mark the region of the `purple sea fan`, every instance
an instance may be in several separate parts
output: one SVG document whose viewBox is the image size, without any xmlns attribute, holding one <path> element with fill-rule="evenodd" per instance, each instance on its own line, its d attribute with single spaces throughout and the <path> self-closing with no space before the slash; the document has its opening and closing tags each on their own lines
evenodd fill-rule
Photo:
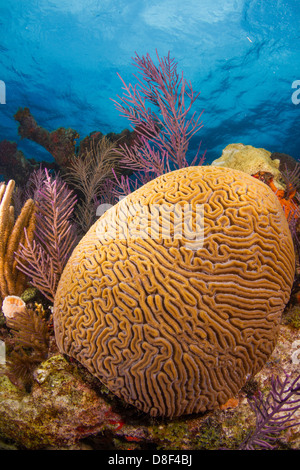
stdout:
<svg viewBox="0 0 300 470">
<path fill-rule="evenodd" d="M 192 107 L 200 93 L 195 93 L 190 82 L 177 72 L 177 64 L 174 59 L 170 57 L 170 52 L 165 58 L 160 58 L 157 52 L 158 66 L 155 65 L 149 54 L 139 57 L 137 53 L 133 59 L 135 67 L 138 69 L 137 82 L 135 86 L 126 84 L 122 79 L 124 93 L 119 102 L 113 100 L 117 108 L 123 116 L 128 118 L 138 137 L 132 147 L 123 146 L 118 152 L 123 156 L 122 164 L 127 168 L 149 172 L 153 172 L 155 177 L 171 170 L 189 166 L 186 157 L 190 140 L 202 128 L 201 113 L 197 116 L 195 112 L 191 113 Z M 191 164 L 203 164 L 204 154 L 198 163 L 199 151 Z"/>
<path fill-rule="evenodd" d="M 271 389 L 266 398 L 260 391 L 257 397 L 251 397 L 248 401 L 251 408 L 255 413 L 256 417 L 256 427 L 252 434 L 248 436 L 240 446 L 238 450 L 250 450 L 263 449 L 272 450 L 276 448 L 276 441 L 278 441 L 280 433 L 286 429 L 300 424 L 294 416 L 296 412 L 300 410 L 300 375 L 293 380 L 287 373 L 282 381 L 279 377 L 272 377 L 271 385 Z"/>
<path fill-rule="evenodd" d="M 294 195 L 294 196 L 299 198 L 300 182 L 300 162 L 297 161 L 293 169 L 294 170 L 289 169 L 287 165 L 285 165 L 285 170 L 281 172 L 282 178 L 284 181 L 286 186 L 285 195 L 286 199 L 290 199 L 288 198 Z"/>
<path fill-rule="evenodd" d="M 21 245 L 16 255 L 18 269 L 23 272 L 31 279 L 31 283 L 37 288 L 51 301 L 53 301 L 57 286 L 59 280 L 65 265 L 78 239 L 75 228 L 75 224 L 72 223 L 71 219 L 76 201 L 76 197 L 59 176 L 51 177 L 45 168 L 43 184 L 36 190 L 36 202 L 37 206 L 35 235 L 33 243 L 29 243 L 27 247 Z"/>
</svg>

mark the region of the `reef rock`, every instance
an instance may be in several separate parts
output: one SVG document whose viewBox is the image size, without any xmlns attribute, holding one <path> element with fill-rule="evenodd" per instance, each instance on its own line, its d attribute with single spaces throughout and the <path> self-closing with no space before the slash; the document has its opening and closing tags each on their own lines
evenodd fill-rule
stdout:
<svg viewBox="0 0 300 470">
<path fill-rule="evenodd" d="M 50 448 L 59 448 L 70 447 L 85 437 L 106 431 L 111 432 L 123 423 L 121 415 L 113 411 L 109 402 L 93 389 L 93 385 L 86 377 L 81 375 L 75 364 L 68 363 L 60 354 L 53 356 L 39 366 L 35 372 L 35 379 L 30 393 L 26 393 L 13 384 L 8 375 L 0 375 L 0 437 L 5 441 L 13 441 L 21 448 L 31 449 Z"/>
<path fill-rule="evenodd" d="M 274 184 L 280 189 L 284 189 L 284 187 L 281 176 L 281 172 L 279 168 L 280 164 L 280 160 L 276 158 L 271 158 L 272 153 L 262 148 L 256 148 L 250 145 L 245 145 L 241 143 L 234 143 L 225 147 L 220 158 L 215 160 L 210 164 L 213 166 L 230 168 L 242 171 L 250 175 L 254 175 L 260 172 L 270 173 L 273 177 Z"/>
<path fill-rule="evenodd" d="M 170 420 L 152 418 L 125 404 L 116 398 L 90 374 L 76 362 L 71 363 L 58 353 L 54 355 L 40 365 L 35 372 L 35 379 L 31 391 L 26 393 L 15 386 L 7 375 L 0 375 L 0 449 L 65 449 L 110 450 L 114 452 L 121 450 L 209 450 L 228 449 L 237 450 L 242 446 L 245 439 L 255 431 L 256 421 L 255 415 L 248 402 L 247 395 L 256 395 L 259 390 L 266 396 L 270 389 L 271 377 L 279 375 L 283 380 L 286 372 L 294 379 L 299 375 L 300 343 L 300 330 L 291 326 L 290 319 L 287 324 L 281 325 L 277 344 L 267 363 L 256 376 L 254 381 L 250 380 L 240 392 L 223 407 L 204 414 L 187 416 Z M 300 406 L 294 417 L 298 425 L 287 429 L 279 434 L 273 444 L 279 449 L 300 449 Z"/>
</svg>

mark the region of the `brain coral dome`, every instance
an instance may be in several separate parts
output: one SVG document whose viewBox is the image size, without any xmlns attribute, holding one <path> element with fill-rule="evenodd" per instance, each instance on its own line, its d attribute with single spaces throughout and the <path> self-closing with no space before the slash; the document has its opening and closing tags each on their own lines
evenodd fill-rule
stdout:
<svg viewBox="0 0 300 470">
<path fill-rule="evenodd" d="M 281 314 L 289 298 L 294 277 L 295 257 L 292 239 L 287 222 L 277 197 L 267 185 L 241 171 L 210 166 L 184 168 L 161 176 L 141 187 L 110 209 L 94 224 L 75 249 L 67 264 L 60 281 L 54 305 L 54 322 L 56 338 L 60 350 L 81 363 L 116 395 L 139 409 L 152 415 L 171 417 L 214 409 L 233 397 L 250 377 L 261 369 L 275 346 Z M 198 206 L 203 207 L 203 245 L 200 239 L 192 240 L 191 234 L 195 232 Z M 182 230 L 180 210 L 188 206 L 186 230 Z M 138 203 L 141 210 L 132 209 Z"/>
</svg>

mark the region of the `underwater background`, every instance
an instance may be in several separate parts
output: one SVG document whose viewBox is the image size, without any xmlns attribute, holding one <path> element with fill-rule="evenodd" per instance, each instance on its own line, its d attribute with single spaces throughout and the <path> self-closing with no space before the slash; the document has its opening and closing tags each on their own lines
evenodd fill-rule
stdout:
<svg viewBox="0 0 300 470">
<path fill-rule="evenodd" d="M 28 107 L 39 125 L 49 130 L 62 127 L 75 129 L 79 135 L 79 140 L 94 131 L 118 133 L 129 126 L 127 120 L 119 115 L 112 102 L 121 92 L 122 85 L 117 73 L 127 82 L 135 83 L 132 75 L 135 71 L 131 58 L 134 54 L 155 56 L 156 49 L 162 58 L 169 50 L 195 91 L 202 91 L 193 111 L 203 112 L 203 127 L 191 143 L 189 151 L 192 157 L 202 139 L 202 148 L 207 150 L 206 158 L 208 163 L 219 157 L 228 144 L 237 142 L 299 157 L 300 137 L 299 130 L 300 108 L 297 83 L 293 89 L 291 84 L 300 79 L 300 10 L 298 1 L 248 0 L 192 0 L 185 2 L 177 0 L 152 1 L 94 0 L 59 0 L 47 1 L 6 0 L 0 3 L 0 78 L 6 85 L 6 104 L 0 104 L 0 138 L 16 142 L 27 158 L 52 161 L 52 156 L 40 146 L 18 135 L 17 124 L 13 117 L 19 107 Z M 295 91 L 295 105 L 291 97 Z"/>
<path fill-rule="evenodd" d="M 0 450 L 50 449 L 103 450 L 118 452 L 111 463 L 133 463 L 116 459 L 128 450 L 164 452 L 209 450 L 300 449 L 300 132 L 300 9 L 297 0 L 282 1 L 234 0 L 197 1 L 161 0 L 30 0 L 0 1 Z M 160 205 L 148 227 L 148 211 L 158 200 Z M 181 217 L 186 200 L 190 205 L 185 221 Z M 200 200 L 205 212 L 197 213 Z"/>
</svg>

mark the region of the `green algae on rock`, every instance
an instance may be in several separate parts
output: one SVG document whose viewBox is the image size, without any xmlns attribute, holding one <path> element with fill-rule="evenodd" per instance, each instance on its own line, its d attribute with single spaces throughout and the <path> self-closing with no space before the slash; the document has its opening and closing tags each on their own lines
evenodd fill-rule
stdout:
<svg viewBox="0 0 300 470">
<path fill-rule="evenodd" d="M 81 449 L 83 445 L 88 449 L 139 450 L 147 449 L 168 450 L 215 450 L 221 448 L 236 450 L 248 434 L 254 431 L 256 423 L 255 416 L 248 403 L 247 394 L 253 394 L 258 390 L 269 393 L 271 375 L 280 375 L 285 371 L 295 377 L 299 370 L 299 365 L 292 361 L 293 345 L 300 341 L 300 331 L 287 325 L 281 325 L 278 342 L 271 356 L 265 366 L 255 377 L 255 387 L 251 384 L 240 391 L 237 397 L 239 402 L 235 408 L 220 409 L 203 414 L 180 417 L 172 420 L 152 418 L 121 402 L 103 386 L 85 369 L 76 362 L 71 363 L 58 353 L 42 363 L 35 371 L 35 382 L 30 393 L 25 393 L 19 389 L 4 375 L 0 375 L 0 440 L 7 446 L 14 444 L 17 448 L 32 449 Z M 278 445 L 280 449 L 300 449 L 300 425 L 294 428 L 288 429 L 278 437 Z M 296 414 L 300 422 L 300 409 Z"/>
<path fill-rule="evenodd" d="M 35 372 L 35 380 L 30 394 L 22 392 L 11 382 L 7 376 L 0 376 L 0 438 L 15 441 L 21 448 L 32 449 L 70 447 L 85 437 L 108 430 L 114 429 L 114 425 L 110 424 L 106 416 L 110 416 L 110 421 L 118 422 L 121 418 L 111 410 L 111 404 L 107 402 L 87 383 L 81 378 L 75 365 L 70 364 L 60 355 L 55 355 L 50 358 L 40 365 Z"/>
</svg>

